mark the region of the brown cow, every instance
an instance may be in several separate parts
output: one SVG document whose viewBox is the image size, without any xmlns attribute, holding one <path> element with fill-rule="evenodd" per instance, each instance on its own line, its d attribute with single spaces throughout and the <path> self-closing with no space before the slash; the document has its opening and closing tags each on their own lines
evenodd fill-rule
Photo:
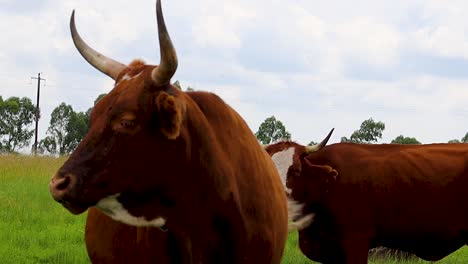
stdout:
<svg viewBox="0 0 468 264">
<path fill-rule="evenodd" d="M 347 143 L 340 143 L 324 146 L 330 135 L 320 144 L 313 147 L 306 147 L 293 142 L 281 142 L 265 147 L 277 164 L 281 164 L 280 174 L 290 193 L 290 197 L 297 203 L 304 206 L 302 215 L 295 219 L 299 227 L 299 243 L 301 251 L 312 260 L 324 263 L 341 263 L 356 264 L 367 263 L 369 248 L 383 246 L 413 253 L 422 259 L 434 261 L 441 259 L 464 245 L 468 243 L 468 151 L 468 144 L 397 145 L 393 144 L 372 145 Z"/>
<path fill-rule="evenodd" d="M 82 141 L 64 164 L 52 178 L 49 187 L 53 198 L 74 214 L 79 214 L 94 206 L 113 219 L 130 226 L 111 222 L 97 211 L 91 208 L 87 222 L 87 244 L 90 255 L 113 254 L 123 249 L 117 246 L 112 247 L 111 239 L 135 249 L 140 245 L 135 239 L 145 239 L 149 241 L 143 254 L 153 254 L 158 251 L 167 252 L 168 260 L 155 259 L 151 262 L 163 263 L 168 261 L 182 263 L 280 263 L 287 236 L 288 215 L 285 194 L 275 166 L 268 155 L 261 147 L 245 122 L 236 112 L 216 95 L 205 92 L 183 92 L 169 83 L 177 67 L 177 57 L 163 20 L 160 1 L 157 1 L 157 16 L 161 58 L 159 66 L 147 65 L 137 60 L 127 66 L 106 57 L 89 47 L 77 33 L 72 15 L 71 24 L 72 36 L 77 49 L 90 64 L 115 80 L 115 88 L 95 105 L 90 117 L 90 129 Z M 95 252 L 93 247 L 99 244 L 99 238 L 106 246 Z M 173 260 L 171 252 L 180 252 L 180 259 Z M 167 236 L 154 228 L 167 228 Z M 149 259 L 141 258 L 135 262 L 141 263 Z"/>
</svg>

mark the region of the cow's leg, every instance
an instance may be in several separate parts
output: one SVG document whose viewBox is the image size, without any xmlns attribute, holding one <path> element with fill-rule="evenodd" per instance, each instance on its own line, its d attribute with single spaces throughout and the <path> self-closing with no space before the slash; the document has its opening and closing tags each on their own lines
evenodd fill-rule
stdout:
<svg viewBox="0 0 468 264">
<path fill-rule="evenodd" d="M 368 259 L 368 255 L 369 245 L 368 237 L 362 234 L 356 233 L 345 234 L 342 239 L 343 243 L 343 249 L 346 259 L 346 264 L 366 264 Z"/>
</svg>

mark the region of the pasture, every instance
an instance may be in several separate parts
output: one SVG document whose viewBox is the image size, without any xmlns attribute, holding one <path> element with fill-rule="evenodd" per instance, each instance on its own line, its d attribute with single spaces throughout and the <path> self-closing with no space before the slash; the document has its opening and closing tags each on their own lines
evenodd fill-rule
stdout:
<svg viewBox="0 0 468 264">
<path fill-rule="evenodd" d="M 86 253 L 84 241 L 84 230 L 85 214 L 78 216 L 74 216 L 64 209 L 57 203 L 53 201 L 48 191 L 48 181 L 52 175 L 64 161 L 64 158 L 39 157 L 8 155 L 0 155 L 0 263 L 6 264 L 29 263 L 89 263 Z M 292 233 L 287 243 L 283 263 L 291 264 L 314 263 L 303 256 L 297 247 L 297 233 Z M 457 264 L 468 263 L 468 247 L 464 247 L 438 263 L 449 264 Z M 371 260 L 370 263 L 380 264 L 395 263 L 429 263 L 421 260 L 413 260 L 409 262 L 398 262 L 390 257 L 386 259 Z"/>
</svg>

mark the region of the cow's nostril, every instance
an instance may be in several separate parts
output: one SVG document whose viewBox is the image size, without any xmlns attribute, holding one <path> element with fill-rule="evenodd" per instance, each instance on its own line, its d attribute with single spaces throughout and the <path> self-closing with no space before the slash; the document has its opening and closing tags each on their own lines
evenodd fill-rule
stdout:
<svg viewBox="0 0 468 264">
<path fill-rule="evenodd" d="M 67 189 L 70 184 L 71 181 L 70 176 L 69 177 L 68 175 L 64 177 L 56 180 L 55 185 L 55 189 L 59 190 L 57 191 L 62 191 L 66 189 Z"/>
<path fill-rule="evenodd" d="M 75 179 L 73 175 L 69 174 L 62 175 L 58 174 L 54 175 L 51 180 L 49 185 L 50 191 L 56 200 L 61 200 L 66 193 L 68 193 L 71 188 L 73 188 L 74 182 Z"/>
</svg>

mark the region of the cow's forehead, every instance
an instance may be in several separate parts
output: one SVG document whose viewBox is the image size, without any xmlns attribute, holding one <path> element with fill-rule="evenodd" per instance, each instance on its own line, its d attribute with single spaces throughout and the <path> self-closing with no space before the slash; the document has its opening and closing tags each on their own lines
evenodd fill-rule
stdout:
<svg viewBox="0 0 468 264">
<path fill-rule="evenodd" d="M 292 141 L 282 141 L 269 145 L 265 148 L 266 150 L 271 156 L 275 154 L 276 153 L 284 151 L 288 149 L 292 149 L 297 150 L 301 148 L 302 146 Z"/>
<path fill-rule="evenodd" d="M 295 166 L 299 166 L 297 160 L 298 162 L 298 155 L 303 151 L 304 147 L 294 142 L 288 141 L 283 141 L 271 145 L 266 147 L 266 151 L 270 154 L 273 162 L 274 163 L 286 192 L 290 194 L 292 189 L 289 189 L 287 185 L 288 175 L 291 167 Z"/>
<path fill-rule="evenodd" d="M 143 81 L 146 79 L 151 78 L 150 75 L 151 72 L 155 66 L 150 65 L 146 65 L 143 60 L 135 60 L 129 64 L 128 67 L 121 72 L 116 80 L 116 84 L 115 87 L 120 87 L 122 83 L 123 84 L 131 80 L 139 80 Z"/>
<path fill-rule="evenodd" d="M 120 73 L 118 78 L 116 80 L 115 85 L 111 92 L 111 93 L 120 94 L 124 93 L 125 94 L 137 93 L 147 84 L 151 83 L 151 73 L 155 66 L 151 65 L 146 65 L 141 61 L 138 60 L 133 62 L 124 70 Z"/>
<path fill-rule="evenodd" d="M 149 65 L 145 65 L 142 61 L 138 60 L 133 62 L 124 70 L 121 72 L 116 80 L 114 88 L 96 104 L 93 110 L 96 114 L 101 113 L 111 106 L 121 104 L 130 108 L 131 108 L 133 103 L 136 106 L 140 95 L 147 84 L 151 82 L 151 73 L 155 66 Z"/>
</svg>

